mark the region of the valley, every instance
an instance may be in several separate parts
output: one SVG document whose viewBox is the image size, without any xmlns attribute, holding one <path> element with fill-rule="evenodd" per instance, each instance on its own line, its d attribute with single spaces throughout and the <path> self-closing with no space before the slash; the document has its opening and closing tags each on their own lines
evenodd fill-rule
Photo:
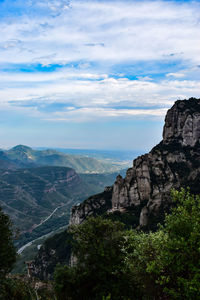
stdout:
<svg viewBox="0 0 200 300">
<path fill-rule="evenodd" d="M 133 161 L 132 167 L 127 170 L 125 174 L 118 175 L 110 186 L 105 188 L 104 191 L 89 197 L 81 203 L 74 205 L 71 210 L 70 221 L 70 225 L 74 226 L 78 226 L 87 222 L 87 218 L 92 216 L 96 217 L 101 216 L 103 219 L 122 222 L 127 228 L 136 229 L 140 231 L 150 232 L 154 232 L 158 230 L 158 224 L 164 222 L 165 214 L 170 212 L 173 205 L 171 198 L 171 193 L 173 189 L 181 190 L 181 188 L 189 188 L 191 192 L 197 195 L 200 194 L 199 184 L 200 164 L 200 133 L 199 129 L 200 123 L 200 99 L 192 99 L 181 101 L 177 101 L 167 113 L 163 130 L 163 140 L 148 153 L 140 156 Z M 55 236 L 55 245 L 53 236 L 44 243 L 34 260 L 35 268 L 35 275 L 43 279 L 51 278 L 54 268 L 57 263 L 63 263 L 63 256 L 58 253 L 66 252 L 66 257 L 70 257 L 70 249 L 66 247 L 66 241 L 68 236 L 66 231 Z M 55 246 L 58 239 L 63 240 L 63 245 Z M 92 180 L 91 175 L 86 175 L 88 184 Z M 50 255 L 52 248 L 55 255 Z"/>
<path fill-rule="evenodd" d="M 112 171 L 121 168 L 120 173 L 125 175 L 125 170 L 121 170 L 128 162 L 123 160 L 120 162 L 112 161 L 109 157 L 109 163 L 105 163 L 97 159 L 84 156 L 71 154 L 67 155 L 54 150 L 34 150 L 26 146 L 19 145 L 9 150 L 1 151 L 0 186 L 0 205 L 3 209 L 10 217 L 13 223 L 15 230 L 19 230 L 19 234 L 15 244 L 20 254 L 31 246 L 34 241 L 51 235 L 68 225 L 69 221 L 71 207 L 76 204 L 81 202 L 91 195 L 103 191 L 105 186 L 111 185 L 118 173 Z M 78 174 L 74 169 L 64 166 L 68 164 L 83 172 Z"/>
</svg>

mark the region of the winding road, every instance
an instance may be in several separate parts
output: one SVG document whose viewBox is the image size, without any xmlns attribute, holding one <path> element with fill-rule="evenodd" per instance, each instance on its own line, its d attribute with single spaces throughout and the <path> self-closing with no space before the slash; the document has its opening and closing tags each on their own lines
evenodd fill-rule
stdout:
<svg viewBox="0 0 200 300">
<path fill-rule="evenodd" d="M 31 241 L 24 245 L 20 248 L 17 251 L 18 254 L 21 254 L 25 249 L 33 244 L 33 242 L 34 242 L 40 239 L 45 237 L 46 236 L 50 235 L 52 232 L 51 230 L 51 232 Z M 34 229 L 37 228 L 49 220 L 55 213 L 58 209 L 64 206 L 64 205 L 60 206 L 59 206 L 56 208 L 54 210 L 46 219 L 40 222 L 40 224 L 36 225 L 34 228 Z"/>
</svg>

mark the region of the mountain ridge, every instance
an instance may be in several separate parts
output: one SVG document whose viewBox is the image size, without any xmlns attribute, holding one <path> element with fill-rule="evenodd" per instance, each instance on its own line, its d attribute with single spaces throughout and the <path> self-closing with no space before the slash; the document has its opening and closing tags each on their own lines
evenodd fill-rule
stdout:
<svg viewBox="0 0 200 300">
<path fill-rule="evenodd" d="M 81 203 L 72 207 L 70 219 L 70 225 L 76 225 L 80 224 L 90 216 L 100 215 L 111 220 L 118 220 L 124 223 L 127 227 L 153 231 L 157 229 L 157 224 L 164 220 L 164 214 L 170 210 L 171 203 L 170 192 L 172 188 L 180 189 L 189 185 L 192 192 L 196 194 L 200 193 L 200 136 L 199 132 L 200 124 L 200 99 L 192 99 L 181 101 L 177 101 L 168 112 L 165 119 L 165 125 L 163 131 L 163 140 L 149 152 L 136 158 L 133 162 L 133 166 L 127 170 L 124 178 L 120 175 L 117 176 L 113 185 L 105 188 L 103 192 L 95 195 L 91 196 Z M 69 237 L 69 233 L 65 231 L 50 239 L 42 246 L 34 260 L 34 275 L 42 279 L 51 279 L 56 264 L 70 264 L 70 247 L 66 242 Z M 56 246 L 57 240 L 64 241 L 62 245 Z M 195 127 L 193 124 L 193 119 L 195 119 Z"/>
<path fill-rule="evenodd" d="M 2 151 L 2 158 L 4 161 L 8 161 L 12 168 L 13 169 L 32 167 L 45 166 L 52 166 L 69 167 L 75 169 L 76 172 L 81 173 L 111 173 L 117 171 L 124 168 L 124 163 L 105 162 L 105 161 L 81 155 L 76 155 L 64 153 L 52 149 L 40 150 L 35 150 L 30 147 L 23 145 L 18 145 L 10 149 Z M 5 165 L 4 169 L 8 168 L 8 164 L 4 163 Z"/>
<path fill-rule="evenodd" d="M 134 210 L 138 212 L 140 206 L 140 215 L 137 223 L 135 227 L 140 226 L 141 228 L 154 229 L 157 223 L 163 219 L 165 211 L 167 211 L 170 205 L 170 192 L 172 188 L 179 189 L 181 186 L 190 187 L 192 192 L 200 193 L 199 183 L 200 173 L 200 99 L 191 98 L 188 100 L 179 100 L 169 109 L 165 118 L 165 124 L 163 130 L 163 140 L 148 153 L 140 156 L 133 161 L 133 166 L 127 170 L 125 178 L 118 175 L 112 189 L 111 206 L 109 204 L 106 211 L 109 213 L 116 211 L 126 212 L 130 209 L 134 216 Z M 92 207 L 97 200 L 96 196 L 93 201 L 91 196 L 89 201 L 88 199 L 79 206 L 73 207 L 71 211 L 70 224 L 79 224 L 83 222 L 87 216 L 92 214 Z M 102 194 L 98 196 L 102 198 Z"/>
</svg>

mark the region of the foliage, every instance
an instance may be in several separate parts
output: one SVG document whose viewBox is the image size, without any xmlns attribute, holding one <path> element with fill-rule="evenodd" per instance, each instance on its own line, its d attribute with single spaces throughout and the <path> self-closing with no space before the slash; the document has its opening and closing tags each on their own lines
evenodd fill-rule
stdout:
<svg viewBox="0 0 200 300">
<path fill-rule="evenodd" d="M 123 248 L 126 241 L 124 238 L 124 225 L 119 222 L 114 222 L 97 217 L 90 217 L 87 221 L 80 225 L 71 229 L 75 241 L 73 247 L 75 256 L 77 261 L 75 266 L 71 268 L 67 267 L 58 267 L 55 274 L 55 286 L 58 298 L 59 299 L 101 299 L 106 295 L 111 295 L 112 299 L 129 299 L 130 295 L 134 293 L 134 286 L 130 284 L 129 275 L 125 269 Z"/>
<path fill-rule="evenodd" d="M 19 276 L 14 276 L 4 279 L 1 285 L 0 296 L 0 300 L 51 300 L 56 299 L 52 287 L 51 283 L 46 284 L 44 283 L 35 281 L 27 278 L 28 277 L 21 276 L 17 275 Z"/>
<path fill-rule="evenodd" d="M 143 294 L 144 300 L 146 296 L 158 299 L 200 299 L 200 208 L 200 197 L 192 195 L 183 189 L 180 192 L 176 191 L 172 191 L 172 197 L 175 205 L 170 214 L 166 215 L 164 225 L 160 227 L 156 233 L 129 232 L 127 246 L 125 250 L 126 260 L 127 266 L 129 266 L 134 278 Z"/>
<path fill-rule="evenodd" d="M 20 279 L 16 279 L 6 278 L 2 283 L 1 287 L 0 296 L 0 300 L 36 300 L 36 296 L 34 291 L 30 288 L 30 286 L 21 280 Z"/>
<path fill-rule="evenodd" d="M 10 271 L 16 259 L 16 255 L 15 248 L 13 244 L 13 240 L 12 225 L 10 220 L 8 216 L 4 214 L 0 207 L 0 280 L 6 276 Z"/>
<path fill-rule="evenodd" d="M 140 290 L 140 294 L 142 295 L 140 299 L 165 299 L 160 296 L 163 296 L 162 289 L 159 284 L 156 283 L 156 278 L 154 274 L 150 274 L 147 271 L 149 264 L 157 258 L 160 254 L 162 248 L 167 237 L 162 231 L 160 231 L 153 233 L 147 233 L 134 231 L 130 230 L 131 231 L 126 232 L 126 238 L 127 242 L 124 251 L 125 261 L 128 273 L 131 274 L 130 276 L 134 285 L 137 286 L 137 289 Z"/>
<path fill-rule="evenodd" d="M 189 191 L 183 189 L 179 192 L 174 190 L 172 193 L 174 202 L 178 205 L 172 209 L 172 214 L 166 216 L 164 225 L 160 229 L 166 239 L 161 239 L 162 246 L 159 253 L 152 262 L 148 264 L 147 272 L 156 276 L 157 282 L 162 286 L 165 293 L 173 299 L 200 299 L 200 197 L 198 196 L 191 195 Z"/>
<path fill-rule="evenodd" d="M 71 267 L 58 267 L 55 276 L 55 286 L 58 299 L 96 299 L 100 300 L 105 299 L 143 299 L 186 299 L 190 300 L 200 299 L 200 196 L 195 196 L 190 194 L 189 190 L 182 189 L 181 191 L 172 191 L 172 198 L 174 205 L 170 214 L 165 216 L 165 223 L 155 232 L 146 233 L 141 231 L 131 230 L 125 230 L 122 223 L 99 217 L 96 218 L 92 217 L 82 224 L 71 229 L 74 236 L 74 254 L 77 261 L 75 266 Z"/>
<path fill-rule="evenodd" d="M 10 220 L 8 216 L 3 213 L 0 208 L 0 300 L 30 300 L 30 295 L 29 291 L 24 285 L 21 281 L 12 279 L 7 277 L 7 276 L 11 270 L 14 263 L 16 259 L 16 253 L 15 248 L 13 244 L 13 240 L 12 225 Z"/>
</svg>

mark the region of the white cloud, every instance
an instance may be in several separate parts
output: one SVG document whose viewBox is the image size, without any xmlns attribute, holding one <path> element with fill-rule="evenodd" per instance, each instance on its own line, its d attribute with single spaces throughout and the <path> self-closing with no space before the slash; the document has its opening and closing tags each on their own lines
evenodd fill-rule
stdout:
<svg viewBox="0 0 200 300">
<path fill-rule="evenodd" d="M 53 114 L 52 114 L 51 118 L 47 117 L 46 116 L 46 120 L 50 121 L 61 122 L 59 121 L 70 122 L 75 122 L 96 121 L 97 119 L 102 120 L 104 120 L 110 118 L 123 118 L 128 119 L 126 118 L 141 117 L 163 117 L 166 113 L 167 109 L 156 109 L 152 110 L 138 109 L 121 109 L 97 108 L 85 107 L 87 108 L 74 109 L 69 112 L 67 111 L 57 112 Z"/>
<path fill-rule="evenodd" d="M 176 72 L 178 73 L 169 73 L 165 76 L 170 77 L 181 78 L 185 76 L 185 74 L 184 73 L 180 73 Z"/>
<path fill-rule="evenodd" d="M 200 81 L 178 80 L 164 80 L 158 83 L 150 81 L 140 80 L 130 80 L 126 78 L 119 79 L 111 78 L 90 81 L 86 79 L 80 80 L 71 79 L 67 78 L 66 80 L 55 82 L 42 82 L 31 87 L 21 87 L 5 88 L 0 91 L 0 107 L 1 109 L 6 107 L 10 109 L 17 108 L 21 111 L 25 110 L 25 114 L 42 119 L 47 120 L 82 122 L 100 119 L 103 117 L 107 119 L 116 118 L 121 118 L 140 117 L 145 118 L 146 116 L 159 117 L 163 117 L 166 111 L 173 103 L 176 99 L 185 99 L 194 96 L 198 97 L 200 89 Z M 45 111 L 45 106 L 61 103 L 64 105 L 60 108 L 55 108 L 53 112 Z M 42 104 L 43 106 L 42 113 L 40 110 Z"/>
<path fill-rule="evenodd" d="M 120 62 L 129 60 L 133 61 L 142 60 L 162 60 L 166 59 L 166 55 L 172 55 L 184 60 L 188 60 L 193 63 L 199 63 L 200 59 L 199 55 L 200 49 L 200 28 L 199 17 L 200 9 L 199 5 L 194 2 L 187 4 L 182 4 L 173 2 L 157 1 L 139 1 L 135 2 L 125 1 L 103 1 L 99 2 L 93 1 L 73 1 L 69 9 L 65 9 L 68 5 L 68 1 L 36 1 L 36 7 L 50 7 L 51 10 L 58 10 L 61 14 L 53 18 L 48 13 L 40 15 L 25 15 L 19 16 L 6 23 L 4 18 L 1 22 L 1 33 L 0 41 L 5 44 L 9 41 L 20 40 L 21 43 L 1 51 L 0 62 L 19 63 L 30 63 L 33 61 L 44 64 L 44 57 L 46 57 L 45 64 L 59 63 L 63 61 L 68 62 L 76 60 L 83 60 Z M 88 47 L 89 44 L 94 46 Z"/>
<path fill-rule="evenodd" d="M 182 3 L 163 1 L 75 1 L 54 0 L 29 1 L 29 10 L 24 9 L 24 13 L 0 20 L 1 31 L 0 42 L 0 64 L 3 69 L 0 73 L 0 108 L 13 109 L 15 103 L 15 108 L 21 111 L 25 111 L 28 115 L 44 119 L 59 120 L 91 120 L 97 118 L 113 118 L 143 116 L 163 116 L 166 109 L 178 98 L 199 97 L 200 81 L 196 74 L 200 74 L 200 24 L 199 20 L 200 6 L 197 2 Z M 45 112 L 39 112 L 39 104 L 44 103 L 44 105 L 56 102 L 70 104 L 65 111 Z M 27 72 L 19 71 L 20 67 L 28 69 L 37 64 L 48 67 L 56 63 L 60 68 L 47 72 Z M 131 65 L 133 75 L 139 80 L 129 80 L 125 70 L 120 70 L 122 78 L 117 78 L 112 74 L 117 72 L 118 65 Z M 154 72 L 162 72 L 167 75 L 160 79 L 154 79 L 154 74 L 145 73 L 145 63 L 155 64 Z M 143 75 L 137 73 L 134 68 L 138 62 L 143 70 Z M 22 107 L 21 102 L 34 103 L 32 107 Z M 166 64 L 171 61 L 169 69 L 165 70 L 161 63 Z M 178 64 L 178 68 L 172 67 Z M 140 106 L 144 109 L 136 109 Z M 159 109 L 153 109 L 156 105 Z"/>
</svg>

